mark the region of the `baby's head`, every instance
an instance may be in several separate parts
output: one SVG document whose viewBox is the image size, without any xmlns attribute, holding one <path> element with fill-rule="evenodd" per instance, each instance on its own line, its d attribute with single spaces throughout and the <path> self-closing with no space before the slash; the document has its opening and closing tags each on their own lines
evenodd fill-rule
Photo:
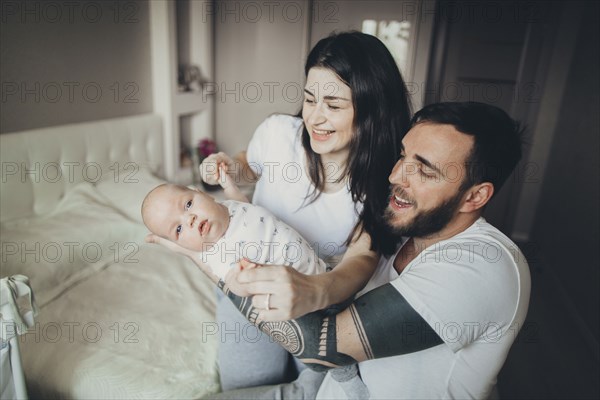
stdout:
<svg viewBox="0 0 600 400">
<path fill-rule="evenodd" d="M 229 213 L 227 207 L 218 203 L 210 196 L 198 190 L 190 189 L 184 186 L 169 184 L 161 184 L 149 192 L 142 203 L 142 214 L 143 222 L 152 233 L 169 240 L 187 249 L 201 252 L 207 250 L 223 236 L 229 225 Z"/>
</svg>

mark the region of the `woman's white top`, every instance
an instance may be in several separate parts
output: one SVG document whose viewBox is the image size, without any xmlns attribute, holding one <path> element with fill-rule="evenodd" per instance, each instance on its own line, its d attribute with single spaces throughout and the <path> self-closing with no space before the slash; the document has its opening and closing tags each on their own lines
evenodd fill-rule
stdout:
<svg viewBox="0 0 600 400">
<path fill-rule="evenodd" d="M 308 240 L 321 258 L 325 259 L 329 257 L 343 254 L 346 250 L 345 241 L 357 221 L 363 203 L 354 205 L 348 185 L 334 193 L 322 193 L 315 202 L 310 202 L 312 192 L 314 187 L 307 172 L 305 149 L 302 147 L 301 136 L 303 121 L 299 118 L 287 115 L 273 115 L 265 120 L 256 130 L 247 150 L 247 159 L 251 168 L 260 177 L 255 188 L 253 203 L 264 207 L 295 229 Z"/>
</svg>

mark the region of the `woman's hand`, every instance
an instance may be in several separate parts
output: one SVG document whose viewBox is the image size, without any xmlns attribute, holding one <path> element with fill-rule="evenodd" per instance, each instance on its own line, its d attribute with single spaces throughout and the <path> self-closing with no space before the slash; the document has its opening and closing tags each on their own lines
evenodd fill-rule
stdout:
<svg viewBox="0 0 600 400">
<path fill-rule="evenodd" d="M 372 276 L 379 260 L 379 256 L 374 252 L 370 251 L 370 237 L 364 232 L 356 237 L 345 253 L 340 263 L 331 271 L 316 275 L 304 275 L 291 268 L 282 266 L 263 266 L 257 269 L 240 271 L 237 275 L 237 281 L 246 293 L 253 296 L 253 306 L 261 310 L 261 319 L 265 321 L 278 321 L 298 318 L 308 313 L 326 308 L 334 304 L 343 303 L 363 288 Z"/>
<path fill-rule="evenodd" d="M 296 318 L 328 306 L 327 301 L 327 287 L 331 284 L 328 273 L 317 275 L 305 275 L 292 268 L 284 266 L 264 265 L 259 268 L 250 268 L 252 263 L 242 259 L 240 269 L 235 275 L 240 289 L 247 295 L 253 295 L 252 305 L 260 310 L 260 318 L 265 321 L 283 321 Z"/>
<path fill-rule="evenodd" d="M 237 279 L 241 271 L 256 268 L 260 266 L 245 259 L 241 260 L 241 261 L 228 271 L 224 279 L 226 285 L 228 289 L 238 296 L 243 297 L 247 297 L 252 295 L 246 290 L 244 285 L 240 283 Z"/>
</svg>

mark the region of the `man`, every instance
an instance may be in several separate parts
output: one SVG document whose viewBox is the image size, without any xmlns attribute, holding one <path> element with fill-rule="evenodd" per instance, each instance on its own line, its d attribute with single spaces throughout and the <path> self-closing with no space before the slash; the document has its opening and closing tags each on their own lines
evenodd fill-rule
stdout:
<svg viewBox="0 0 600 400">
<path fill-rule="evenodd" d="M 470 103 L 443 103 L 427 106 L 414 116 L 411 129 L 403 139 L 403 151 L 389 178 L 391 185 L 390 202 L 385 216 L 388 224 L 400 238 L 397 253 L 382 258 L 371 280 L 349 307 L 337 314 L 325 311 L 311 313 L 295 320 L 280 322 L 261 322 L 260 309 L 253 307 L 250 299 L 228 294 L 244 315 L 313 370 L 330 370 L 318 389 L 317 398 L 349 398 L 354 397 L 389 398 L 487 398 L 493 388 L 497 375 L 526 316 L 530 291 L 530 277 L 526 260 L 513 242 L 481 217 L 485 206 L 506 180 L 521 157 L 519 126 L 504 112 L 490 104 Z M 281 385 L 265 389 L 264 396 L 315 396 L 308 384 L 321 381 L 307 369 L 292 386 Z M 225 397 L 261 397 L 261 388 L 225 393 Z M 357 365 L 359 376 L 337 367 Z M 249 269 L 248 274 L 256 273 L 259 269 Z"/>
</svg>

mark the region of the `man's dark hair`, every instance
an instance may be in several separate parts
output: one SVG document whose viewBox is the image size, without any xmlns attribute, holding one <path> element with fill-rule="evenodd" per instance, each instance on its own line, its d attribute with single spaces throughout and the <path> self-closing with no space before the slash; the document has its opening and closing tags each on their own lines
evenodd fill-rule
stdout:
<svg viewBox="0 0 600 400">
<path fill-rule="evenodd" d="M 491 182 L 494 187 L 494 195 L 497 194 L 518 163 L 522 156 L 521 139 L 524 130 L 518 122 L 509 117 L 507 113 L 498 107 L 478 102 L 446 102 L 428 105 L 416 113 L 411 120 L 411 127 L 418 124 L 427 122 L 431 123 L 452 125 L 455 129 L 463 133 L 474 137 L 474 145 L 466 161 L 466 176 L 461 185 L 461 190 L 465 190 L 474 185 L 484 182 Z"/>
</svg>

